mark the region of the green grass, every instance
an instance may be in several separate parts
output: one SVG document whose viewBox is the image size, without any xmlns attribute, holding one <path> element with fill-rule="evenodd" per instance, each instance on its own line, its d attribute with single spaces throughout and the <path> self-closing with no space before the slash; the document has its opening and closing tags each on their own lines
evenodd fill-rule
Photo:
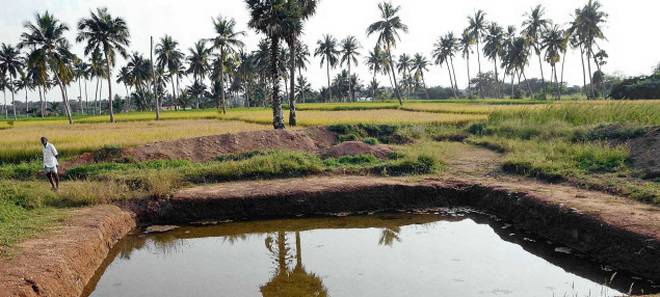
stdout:
<svg viewBox="0 0 660 297">
<path fill-rule="evenodd" d="M 572 103 L 550 106 L 538 109 L 499 111 L 492 113 L 487 121 L 470 125 L 465 131 L 473 135 L 467 141 L 507 154 L 502 167 L 506 172 L 539 178 L 550 181 L 567 181 L 582 186 L 606 190 L 631 197 L 638 200 L 660 205 L 660 182 L 652 180 L 641 180 L 627 162 L 630 156 L 629 148 L 625 144 L 627 140 L 641 136 L 650 128 L 660 125 L 660 104 L 649 102 L 632 103 L 631 102 L 590 104 Z"/>
<path fill-rule="evenodd" d="M 10 248 L 16 243 L 29 238 L 46 230 L 61 221 L 66 217 L 66 211 L 60 209 L 50 208 L 43 208 L 31 210 L 23 208 L 3 199 L 0 199 L 0 256 L 5 256 L 10 254 Z"/>
</svg>

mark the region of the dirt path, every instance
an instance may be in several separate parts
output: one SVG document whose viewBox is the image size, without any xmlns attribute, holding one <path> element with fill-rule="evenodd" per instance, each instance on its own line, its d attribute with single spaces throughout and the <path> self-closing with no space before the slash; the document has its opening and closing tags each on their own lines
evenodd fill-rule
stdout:
<svg viewBox="0 0 660 297">
<path fill-rule="evenodd" d="M 135 227 L 135 222 L 131 214 L 114 206 L 107 205 L 72 211 L 71 215 L 56 230 L 43 234 L 39 237 L 25 241 L 16 247 L 17 254 L 9 258 L 0 258 L 0 297 L 13 296 L 27 297 L 38 296 L 79 296 L 88 282 L 93 276 L 113 245 Z"/>
</svg>

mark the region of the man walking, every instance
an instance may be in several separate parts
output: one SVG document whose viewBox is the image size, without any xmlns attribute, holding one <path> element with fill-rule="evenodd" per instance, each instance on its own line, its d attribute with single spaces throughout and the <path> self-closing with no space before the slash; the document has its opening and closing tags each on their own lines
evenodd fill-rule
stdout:
<svg viewBox="0 0 660 297">
<path fill-rule="evenodd" d="M 54 145 L 48 142 L 48 139 L 45 137 L 41 137 L 41 142 L 43 146 L 42 153 L 43 151 L 43 161 L 44 171 L 54 191 L 57 191 L 59 188 L 59 183 L 58 170 L 57 166 L 59 165 L 57 159 L 58 153 Z"/>
</svg>

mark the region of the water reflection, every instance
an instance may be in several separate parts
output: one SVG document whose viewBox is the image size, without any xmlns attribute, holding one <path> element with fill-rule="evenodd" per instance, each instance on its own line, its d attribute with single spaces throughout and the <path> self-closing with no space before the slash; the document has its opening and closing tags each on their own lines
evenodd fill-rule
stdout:
<svg viewBox="0 0 660 297">
<path fill-rule="evenodd" d="M 290 270 L 289 266 L 292 261 L 291 248 L 289 247 L 287 234 L 283 231 L 279 231 L 275 234 L 270 234 L 266 237 L 265 242 L 266 247 L 275 259 L 276 269 L 270 281 L 260 287 L 260 292 L 263 297 L 307 297 L 314 296 L 323 297 L 328 296 L 327 288 L 324 285 L 320 277 L 313 273 L 307 272 L 302 263 L 302 256 L 300 232 L 295 232 L 295 264 Z"/>
<path fill-rule="evenodd" d="M 240 222 L 208 227 L 183 228 L 163 234 L 132 236 L 121 242 L 107 261 L 106 266 L 86 290 L 92 296 L 249 296 L 279 297 L 316 296 L 433 296 L 440 291 L 449 296 L 482 296 L 506 294 L 510 296 L 541 296 L 584 295 L 594 291 L 591 296 L 619 296 L 618 292 L 599 284 L 607 283 L 611 273 L 601 271 L 599 266 L 570 256 L 554 253 L 553 247 L 541 242 L 528 241 L 521 236 L 510 236 L 512 232 L 484 216 L 416 215 L 396 214 L 389 215 Z M 633 281 L 619 274 L 610 286 L 625 293 Z M 650 292 L 647 285 L 644 292 Z"/>
</svg>

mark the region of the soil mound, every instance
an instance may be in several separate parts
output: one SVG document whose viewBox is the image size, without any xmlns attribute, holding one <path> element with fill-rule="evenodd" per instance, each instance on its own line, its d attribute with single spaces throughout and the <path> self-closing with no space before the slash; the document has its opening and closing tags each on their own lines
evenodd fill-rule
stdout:
<svg viewBox="0 0 660 297">
<path fill-rule="evenodd" d="M 324 154 L 325 157 L 334 157 L 334 158 L 346 156 L 361 155 L 365 155 L 370 154 L 378 158 L 383 159 L 388 158 L 393 151 L 389 147 L 382 145 L 369 145 L 363 142 L 357 141 L 348 141 L 334 146 L 328 149 Z"/>
<path fill-rule="evenodd" d="M 318 153 L 324 152 L 336 142 L 336 134 L 324 128 L 309 128 L 302 130 L 277 130 L 246 132 L 235 134 L 229 134 L 194 138 L 163 142 L 159 142 L 135 147 L 123 148 L 117 154 L 113 154 L 111 159 L 105 159 L 100 161 L 132 161 L 139 162 L 155 160 L 187 160 L 195 162 L 203 162 L 210 161 L 224 154 L 230 154 L 261 150 L 291 150 Z M 68 162 L 64 167 L 69 168 L 95 162 L 99 162 L 94 153 L 86 153 Z"/>
<path fill-rule="evenodd" d="M 630 159 L 632 167 L 641 172 L 645 178 L 656 178 L 660 177 L 660 127 L 656 127 L 648 132 L 643 136 L 632 140 L 629 143 L 631 152 Z"/>
</svg>

